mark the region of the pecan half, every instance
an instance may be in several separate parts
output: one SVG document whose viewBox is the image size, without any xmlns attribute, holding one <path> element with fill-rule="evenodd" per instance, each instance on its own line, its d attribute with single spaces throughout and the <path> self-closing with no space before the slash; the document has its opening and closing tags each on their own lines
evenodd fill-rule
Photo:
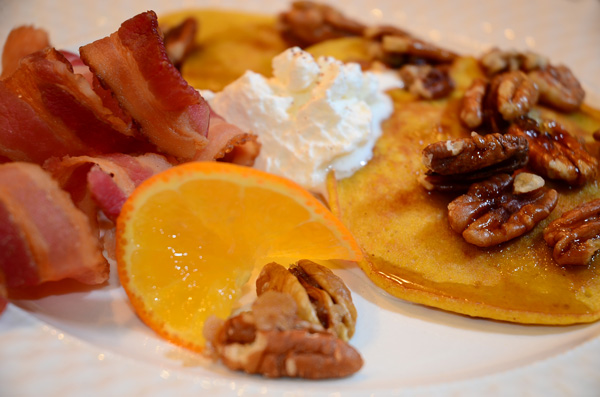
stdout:
<svg viewBox="0 0 600 397">
<path fill-rule="evenodd" d="M 513 188 L 513 177 L 507 174 L 498 174 L 483 182 L 473 184 L 467 193 L 453 200 L 448 206 L 448 216 L 450 225 L 453 230 L 461 234 L 468 243 L 481 247 L 490 247 L 510 240 L 522 235 L 532 229 L 539 222 L 547 217 L 556 206 L 558 195 L 556 190 L 543 187 L 524 193 L 514 193 Z"/>
<path fill-rule="evenodd" d="M 352 36 L 362 36 L 365 26 L 355 21 L 350 19 L 334 8 L 330 6 L 309 1 L 297 1 L 292 3 L 291 9 L 280 14 L 279 17 L 279 28 L 282 35 L 285 39 L 293 45 L 297 45 L 301 47 L 305 47 L 330 39 Z"/>
<path fill-rule="evenodd" d="M 414 37 L 409 35 L 404 35 L 392 34 L 390 35 L 383 35 L 381 40 L 383 51 L 389 53 L 406 54 L 423 59 L 436 62 L 451 62 L 458 57 L 456 54 L 433 44 Z"/>
<path fill-rule="evenodd" d="M 186 57 L 193 49 L 195 45 L 195 38 L 198 26 L 198 23 L 195 18 L 190 17 L 187 18 L 180 24 L 166 31 L 164 35 L 164 44 L 169 59 L 175 66 L 179 67 Z"/>
<path fill-rule="evenodd" d="M 405 65 L 399 70 L 399 74 L 409 92 L 416 96 L 426 99 L 437 99 L 445 97 L 453 91 L 454 84 L 445 68 L 424 64 L 426 65 Z"/>
<path fill-rule="evenodd" d="M 526 115 L 537 102 L 539 97 L 538 89 L 535 83 L 524 73 L 520 71 L 510 71 L 512 72 L 502 73 L 494 78 L 499 80 L 497 91 L 497 102 L 498 110 L 505 120 L 509 121 L 521 116 Z"/>
<path fill-rule="evenodd" d="M 585 265 L 589 264 L 595 254 L 600 248 L 600 198 L 592 201 L 582 204 L 567 212 L 563 213 L 561 217 L 550 223 L 544 230 L 544 238 L 548 245 L 554 247 L 553 252 L 553 256 L 556 262 L 561 265 Z"/>
<path fill-rule="evenodd" d="M 334 333 L 343 340 L 349 340 L 354 333 L 357 315 L 350 292 L 341 279 L 328 269 L 311 261 L 301 260 L 295 265 L 290 266 L 289 271 L 279 264 L 273 263 L 267 264 L 261 272 L 256 283 L 258 296 L 268 291 L 275 291 L 288 293 L 292 296 L 297 304 L 300 318 L 324 329 Z"/>
<path fill-rule="evenodd" d="M 572 185 L 582 185 L 589 181 L 594 179 L 597 173 L 598 163 L 597 159 L 588 153 L 582 143 L 556 122 L 539 123 L 531 119 L 518 119 L 509 129 L 508 134 L 526 138 L 529 143 L 529 167 L 541 175 L 553 179 L 562 180 Z"/>
<path fill-rule="evenodd" d="M 480 62 L 488 75 L 489 76 L 508 71 L 512 71 L 521 70 L 527 72 L 538 69 L 545 69 L 548 65 L 548 59 L 534 52 L 528 51 L 522 53 L 514 50 L 501 50 L 497 48 L 493 48 L 480 57 Z"/>
<path fill-rule="evenodd" d="M 581 105 L 585 96 L 585 92 L 581 85 L 569 68 L 563 65 L 555 66 L 550 65 L 544 69 L 536 70 L 529 73 L 529 77 L 535 82 L 539 89 L 540 95 L 540 102 L 566 112 L 570 112 L 578 109 Z"/>
<path fill-rule="evenodd" d="M 465 190 L 475 181 L 479 181 L 500 172 L 511 172 L 524 166 L 528 160 L 528 143 L 526 138 L 511 135 L 491 134 L 483 136 L 473 132 L 470 138 L 443 141 L 428 145 L 423 151 L 423 163 L 429 170 L 426 177 L 421 181 L 428 190 L 452 191 Z"/>
<path fill-rule="evenodd" d="M 207 339 L 213 352 L 229 369 L 245 371 L 250 374 L 261 374 L 267 377 L 297 377 L 309 379 L 321 379 L 346 377 L 356 372 L 362 367 L 363 361 L 359 353 L 350 345 L 329 332 L 315 329 L 297 317 L 295 310 L 296 303 L 288 294 L 271 291 L 267 291 L 256 300 L 250 312 L 245 312 L 228 319 L 217 327 Z"/>
<path fill-rule="evenodd" d="M 463 124 L 470 128 L 478 128 L 485 124 L 489 126 L 493 132 L 504 133 L 509 126 L 509 122 L 519 117 L 525 116 L 538 101 L 539 93 L 536 84 L 523 72 L 517 70 L 496 74 L 488 84 L 483 79 L 476 79 L 466 91 L 461 106 L 460 118 Z"/>
<path fill-rule="evenodd" d="M 473 129 L 482 125 L 483 121 L 483 103 L 488 84 L 484 79 L 478 78 L 472 82 L 470 87 L 466 90 L 461 102 L 460 119 L 463 124 L 469 128 Z"/>
</svg>

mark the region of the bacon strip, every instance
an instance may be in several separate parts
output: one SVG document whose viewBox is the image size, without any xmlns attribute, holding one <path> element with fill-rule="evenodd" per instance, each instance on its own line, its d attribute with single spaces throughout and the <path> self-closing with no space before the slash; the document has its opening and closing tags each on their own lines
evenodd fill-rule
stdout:
<svg viewBox="0 0 600 397">
<path fill-rule="evenodd" d="M 211 109 L 211 115 L 210 124 L 208 132 L 208 145 L 197 156 L 195 160 L 202 161 L 210 161 L 220 159 L 226 159 L 231 162 L 243 165 L 252 166 L 260 150 L 260 145 L 257 140 L 257 136 L 243 131 L 235 125 L 229 123 Z"/>
<path fill-rule="evenodd" d="M 50 154 L 57 156 L 91 154 L 121 151 L 130 152 L 140 145 L 133 137 L 135 132 L 118 117 L 102 105 L 102 101 L 83 77 L 73 73 L 72 67 L 63 55 L 51 47 L 23 58 L 18 69 L 0 85 L 0 145 L 0 155 L 15 161 L 30 161 L 40 164 L 48 158 Z"/>
<path fill-rule="evenodd" d="M 58 51 L 63 55 L 72 66 L 74 74 L 81 74 L 91 86 L 93 83 L 93 75 L 87 66 L 83 62 L 78 55 L 68 51 L 64 50 Z"/>
<path fill-rule="evenodd" d="M 124 22 L 118 31 L 107 37 L 80 48 L 81 58 L 98 78 L 104 87 L 110 88 L 123 109 L 138 123 L 142 134 L 162 151 L 183 160 L 191 160 L 206 146 L 209 117 L 209 107 L 202 97 L 188 84 L 169 60 L 159 31 L 156 15 L 152 10 L 138 15 Z"/>
<path fill-rule="evenodd" d="M 86 213 L 93 222 L 96 215 L 96 205 L 110 220 L 115 221 L 119 214 L 123 204 L 136 187 L 149 177 L 173 166 L 161 155 L 149 153 L 141 156 L 135 157 L 123 154 L 113 154 L 94 157 L 86 156 L 55 158 L 50 159 L 44 166 L 59 183 L 62 188 L 69 192 L 76 205 Z M 90 204 L 90 198 L 95 205 Z"/>
<path fill-rule="evenodd" d="M 50 46 L 48 35 L 46 31 L 42 29 L 38 29 L 31 26 L 22 26 L 14 29 L 10 32 L 5 43 L 2 55 L 2 73 L 0 79 L 5 79 L 17 69 L 20 60 L 24 57 L 30 54 Z"/>
<path fill-rule="evenodd" d="M 7 305 L 8 301 L 6 288 L 6 284 L 4 275 L 0 269 L 0 314 L 4 311 Z"/>
<path fill-rule="evenodd" d="M 71 278 L 86 284 L 100 284 L 108 279 L 109 265 L 101 253 L 98 239 L 92 232 L 86 216 L 74 206 L 68 194 L 59 188 L 58 184 L 38 165 L 28 163 L 14 162 L 0 165 L 0 270 L 5 274 L 7 287 L 33 286 L 48 281 L 54 281 Z"/>
</svg>

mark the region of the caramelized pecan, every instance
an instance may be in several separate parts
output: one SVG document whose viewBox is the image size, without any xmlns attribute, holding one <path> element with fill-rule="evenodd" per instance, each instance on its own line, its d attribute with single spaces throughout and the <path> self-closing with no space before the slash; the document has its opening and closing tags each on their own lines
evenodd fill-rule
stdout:
<svg viewBox="0 0 600 397">
<path fill-rule="evenodd" d="M 600 198 L 592 201 L 582 204 L 567 212 L 563 213 L 561 217 L 550 223 L 544 230 L 544 238 L 548 245 L 554 247 L 553 252 L 553 256 L 556 262 L 561 265 L 585 265 L 589 264 L 595 254 L 600 248 Z"/>
<path fill-rule="evenodd" d="M 493 48 L 482 55 L 480 59 L 481 64 L 489 76 L 508 71 L 512 71 L 521 70 L 527 72 L 534 70 L 547 68 L 548 63 L 548 59 L 536 53 L 528 51 L 521 53 L 514 50 L 501 50 L 497 48 Z"/>
<path fill-rule="evenodd" d="M 371 40 L 382 41 L 385 36 L 393 36 L 406 37 L 411 36 L 411 34 L 403 30 L 391 25 L 380 25 L 378 26 L 366 27 L 363 33 L 364 37 Z"/>
<path fill-rule="evenodd" d="M 285 39 L 293 45 L 297 45 L 301 47 L 305 47 L 330 39 L 352 36 L 362 36 L 365 26 L 344 16 L 341 12 L 330 6 L 309 1 L 297 1 L 292 3 L 291 9 L 279 15 L 279 28 L 282 35 Z"/>
<path fill-rule="evenodd" d="M 488 76 L 492 76 L 508 72 L 521 71 L 526 73 L 531 81 L 536 85 L 539 92 L 539 101 L 562 111 L 569 112 L 578 109 L 583 101 L 585 93 L 579 82 L 568 67 L 563 65 L 555 66 L 550 64 L 547 58 L 532 52 L 526 52 L 522 53 L 511 50 L 505 51 L 495 48 L 481 56 L 480 61 Z"/>
<path fill-rule="evenodd" d="M 383 35 L 381 39 L 382 47 L 383 51 L 387 53 L 407 54 L 418 58 L 436 62 L 451 62 L 458 56 L 452 52 L 437 46 L 429 42 L 424 41 L 409 35 L 389 34 L 391 35 Z"/>
<path fill-rule="evenodd" d="M 582 185 L 596 177 L 598 163 L 596 159 L 588 153 L 582 143 L 566 131 L 562 126 L 555 122 L 539 123 L 531 119 L 520 119 L 510 127 L 508 132 L 510 135 L 521 136 L 527 139 L 529 143 L 529 167 L 541 175 L 553 179 L 562 180 L 572 185 Z"/>
<path fill-rule="evenodd" d="M 446 96 L 451 93 L 454 87 L 453 82 L 445 68 L 424 64 L 426 65 L 405 65 L 399 70 L 399 74 L 405 85 L 413 95 L 426 99 L 438 99 Z"/>
<path fill-rule="evenodd" d="M 268 291 L 275 291 L 288 293 L 292 296 L 297 304 L 300 318 L 334 333 L 343 340 L 349 340 L 354 333 L 357 314 L 350 292 L 341 279 L 328 269 L 311 261 L 301 260 L 296 265 L 292 265 L 289 270 L 275 263 L 266 264 L 256 282 L 258 296 Z"/>
<path fill-rule="evenodd" d="M 573 74 L 570 69 L 563 65 L 555 66 L 549 65 L 548 67 L 530 72 L 529 77 L 535 82 L 539 89 L 540 97 L 540 102 L 566 112 L 570 112 L 578 109 L 581 105 L 585 96 L 585 92 L 579 82 Z"/>
<path fill-rule="evenodd" d="M 426 177 L 421 181 L 428 190 L 448 190 L 453 191 L 466 189 L 473 181 L 479 181 L 500 172 L 511 172 L 524 166 L 528 159 L 528 144 L 525 138 L 511 135 L 491 134 L 483 136 L 473 132 L 470 138 L 443 141 L 428 145 L 423 151 L 423 163 L 429 170 Z"/>
<path fill-rule="evenodd" d="M 164 44 L 169 59 L 175 66 L 179 67 L 186 57 L 193 49 L 195 45 L 195 38 L 198 24 L 195 18 L 191 17 L 187 18 L 180 24 L 166 31 L 164 35 Z"/>
<path fill-rule="evenodd" d="M 520 71 L 516 70 L 495 75 L 489 83 L 481 79 L 476 79 L 464 94 L 460 116 L 462 123 L 471 128 L 476 128 L 485 124 L 490 127 L 493 132 L 504 133 L 509 126 L 509 122 L 519 117 L 525 116 L 538 101 L 539 93 L 536 85 L 527 75 Z"/>
<path fill-rule="evenodd" d="M 227 367 L 233 370 L 241 370 L 251 374 L 261 374 L 267 377 L 297 377 L 311 379 L 339 378 L 351 375 L 362 367 L 363 361 L 359 353 L 350 345 L 329 332 L 318 330 L 298 318 L 295 309 L 295 302 L 288 294 L 271 291 L 267 291 L 256 300 L 250 312 L 245 312 L 230 318 L 218 326 L 208 339 L 211 348 Z"/>
<path fill-rule="evenodd" d="M 466 127 L 473 129 L 479 127 L 483 122 L 483 103 L 488 84 L 484 79 L 478 78 L 472 82 L 470 87 L 466 90 L 461 102 L 460 120 Z"/>
<path fill-rule="evenodd" d="M 473 184 L 467 193 L 453 200 L 448 206 L 448 216 L 450 225 L 453 230 L 461 234 L 468 243 L 481 247 L 490 247 L 510 240 L 522 235 L 532 229 L 539 222 L 547 217 L 556 206 L 558 194 L 555 190 L 542 187 L 523 193 L 515 193 L 513 189 L 513 177 L 507 174 L 498 174 L 483 182 Z"/>
<path fill-rule="evenodd" d="M 526 115 L 533 106 L 537 103 L 539 95 L 537 86 L 526 74 L 520 71 L 510 71 L 494 77 L 499 80 L 497 91 L 497 102 L 498 110 L 505 120 L 509 121 L 521 116 Z"/>
</svg>

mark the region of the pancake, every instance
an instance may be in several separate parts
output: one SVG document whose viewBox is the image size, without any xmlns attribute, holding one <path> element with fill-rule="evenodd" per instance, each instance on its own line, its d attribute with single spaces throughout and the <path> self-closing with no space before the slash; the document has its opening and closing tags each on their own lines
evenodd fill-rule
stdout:
<svg viewBox="0 0 600 397">
<path fill-rule="evenodd" d="M 600 187 L 598 178 L 578 189 L 547 181 L 546 185 L 559 191 L 558 205 L 550 216 L 528 233 L 516 239 L 491 248 L 480 248 L 465 242 L 461 235 L 450 229 L 446 207 L 456 195 L 427 191 L 418 183 L 418 177 L 425 172 L 421 152 L 427 144 L 443 140 L 468 137 L 471 131 L 462 126 L 458 118 L 460 101 L 465 89 L 474 78 L 483 76 L 475 58 L 461 57 L 452 64 L 450 73 L 457 85 L 452 95 L 445 99 L 432 101 L 420 100 L 407 92 L 398 90 L 391 92 L 395 107 L 394 115 L 383 124 L 384 133 L 375 146 L 372 160 L 351 177 L 336 181 L 330 178 L 328 187 L 331 209 L 349 228 L 363 249 L 364 259 L 359 265 L 374 283 L 394 296 L 417 303 L 471 316 L 522 323 L 539 324 L 570 324 L 596 321 L 600 318 L 600 258 L 596 257 L 588 266 L 558 266 L 552 256 L 552 250 L 543 239 L 543 229 L 550 222 L 578 204 L 600 197 Z M 599 112 L 584 105 L 579 112 L 567 115 L 538 106 L 530 112 L 546 118 L 557 120 L 573 134 L 585 139 L 593 154 L 598 155 L 597 144 L 593 143 L 592 133 L 600 127 Z"/>
</svg>

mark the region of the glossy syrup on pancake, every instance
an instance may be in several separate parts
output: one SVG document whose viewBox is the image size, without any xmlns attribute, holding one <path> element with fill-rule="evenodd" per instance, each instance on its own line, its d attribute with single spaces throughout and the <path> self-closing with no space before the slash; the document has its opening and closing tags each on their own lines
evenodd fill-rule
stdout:
<svg viewBox="0 0 600 397">
<path fill-rule="evenodd" d="M 425 169 L 421 161 L 421 150 L 429 143 L 468 136 L 471 131 L 462 127 L 458 118 L 460 98 L 472 79 L 482 74 L 474 58 L 459 58 L 452 66 L 451 74 L 457 85 L 455 92 L 447 99 L 432 101 L 419 100 L 407 92 L 395 91 L 391 93 L 395 103 L 395 114 L 383 124 L 384 133 L 375 147 L 373 158 L 366 166 L 349 178 L 329 182 L 330 203 L 333 211 L 350 229 L 364 251 L 364 260 L 359 264 L 375 284 L 397 297 L 418 303 L 472 316 L 522 323 L 545 324 L 568 324 L 594 321 L 600 319 L 600 259 L 596 258 L 588 266 L 560 267 L 552 257 L 552 250 L 543 240 L 543 229 L 551 221 L 578 204 L 600 196 L 598 179 L 578 189 L 546 181 L 560 193 L 558 205 L 551 215 L 522 237 L 486 250 L 467 243 L 449 227 L 447 216 L 447 205 L 455 196 L 434 192 L 428 193 L 417 181 Z M 572 133 L 585 139 L 596 156 L 597 150 L 591 136 L 600 126 L 598 112 L 584 105 L 580 111 L 567 116 L 541 107 L 534 110 L 538 115 L 559 121 Z"/>
</svg>

